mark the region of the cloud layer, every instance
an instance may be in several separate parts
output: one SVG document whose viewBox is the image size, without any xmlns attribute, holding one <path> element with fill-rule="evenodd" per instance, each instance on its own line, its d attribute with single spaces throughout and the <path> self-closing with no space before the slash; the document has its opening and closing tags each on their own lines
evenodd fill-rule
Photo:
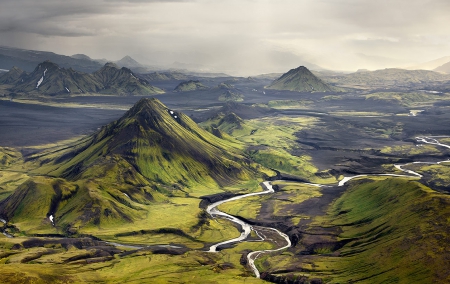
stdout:
<svg viewBox="0 0 450 284">
<path fill-rule="evenodd" d="M 95 58 L 119 59 L 127 54 L 147 64 L 169 65 L 175 61 L 202 66 L 205 70 L 225 72 L 242 75 L 284 71 L 302 64 L 316 64 L 328 69 L 341 70 L 372 69 L 411 65 L 449 55 L 450 45 L 450 27 L 447 16 L 450 6 L 450 0 L 384 0 L 376 1 L 342 0 L 228 0 L 221 1 L 207 0 L 97 0 L 59 1 L 3 0 L 0 4 L 0 32 L 1 44 L 31 49 L 46 50 L 69 55 L 77 53 L 84 53 Z"/>
</svg>

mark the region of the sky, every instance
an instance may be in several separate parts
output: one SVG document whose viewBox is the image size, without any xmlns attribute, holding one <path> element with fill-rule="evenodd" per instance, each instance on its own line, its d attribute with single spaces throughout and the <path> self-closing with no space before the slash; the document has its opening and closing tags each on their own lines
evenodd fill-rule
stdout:
<svg viewBox="0 0 450 284">
<path fill-rule="evenodd" d="M 143 64 L 170 67 L 181 67 L 213 72 L 222 72 L 234 75 L 252 75 L 275 72 L 284 72 L 302 65 L 333 70 L 352 71 L 359 69 L 373 70 L 394 67 L 406 67 L 450 55 L 450 1 L 446 0 L 215 0 L 81 0 L 74 1 L 55 0 L 0 0 L 0 45 L 53 52 L 66 55 L 82 53 L 96 59 L 118 60 L 127 54 Z"/>
</svg>

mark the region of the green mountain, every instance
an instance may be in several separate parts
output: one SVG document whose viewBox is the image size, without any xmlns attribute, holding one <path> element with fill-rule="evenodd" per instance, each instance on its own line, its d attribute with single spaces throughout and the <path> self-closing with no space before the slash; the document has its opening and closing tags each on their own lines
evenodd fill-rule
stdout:
<svg viewBox="0 0 450 284">
<path fill-rule="evenodd" d="M 0 84 L 14 84 L 18 82 L 22 79 L 22 77 L 26 75 L 26 72 L 17 67 L 13 66 L 9 71 L 5 73 L 0 76 Z"/>
<path fill-rule="evenodd" d="M 267 89 L 282 90 L 294 91 L 299 92 L 328 92 L 337 91 L 336 88 L 327 84 L 313 74 L 304 66 L 301 66 L 295 69 L 292 69 L 274 81 L 270 85 L 266 87 Z"/>
<path fill-rule="evenodd" d="M 209 89 L 207 86 L 203 85 L 200 81 L 196 80 L 190 80 L 188 81 L 182 82 L 179 84 L 177 86 L 174 90 L 176 92 L 197 91 L 195 90 L 205 90 Z"/>
<path fill-rule="evenodd" d="M 129 69 L 125 67 L 120 68 L 113 63 L 106 63 L 101 69 L 97 71 L 92 74 L 94 78 L 104 86 L 100 93 L 110 94 L 125 95 L 151 95 L 164 93 L 164 91 L 158 88 L 151 85 L 145 80 L 139 78 Z"/>
<path fill-rule="evenodd" d="M 230 102 L 228 101 L 237 102 L 242 102 L 244 99 L 244 95 L 240 93 L 231 91 L 232 90 L 226 90 L 224 93 L 219 96 L 219 101 L 223 101 Z"/>
<path fill-rule="evenodd" d="M 228 142 L 217 137 L 201 128 L 186 115 L 169 109 L 156 99 L 142 99 L 121 118 L 103 127 L 96 133 L 62 149 L 36 154 L 28 158 L 29 162 L 39 166 L 30 173 L 36 176 L 17 188 L 12 195 L 0 203 L 0 217 L 23 226 L 41 226 L 44 219 L 50 225 L 48 217 L 53 216 L 59 226 L 63 226 L 68 231 L 72 231 L 81 226 L 109 226 L 123 222 L 129 223 L 143 218 L 147 214 L 144 205 L 164 201 L 171 197 L 199 196 L 198 188 L 218 188 L 261 177 L 258 166 L 244 156 L 241 151 Z"/>
<path fill-rule="evenodd" d="M 253 128 L 245 123 L 245 121 L 237 115 L 232 112 L 227 114 L 220 113 L 216 116 L 202 123 L 204 127 L 213 133 L 215 132 L 216 137 L 218 133 L 222 133 L 222 137 L 224 132 L 229 135 L 233 135 L 238 136 L 247 134 L 247 135 L 251 134 Z"/>
</svg>

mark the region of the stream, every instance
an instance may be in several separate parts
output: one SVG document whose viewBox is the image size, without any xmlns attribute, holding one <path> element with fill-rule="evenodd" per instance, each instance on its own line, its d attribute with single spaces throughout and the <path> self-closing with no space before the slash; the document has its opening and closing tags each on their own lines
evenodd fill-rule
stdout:
<svg viewBox="0 0 450 284">
<path fill-rule="evenodd" d="M 206 210 L 211 217 L 220 217 L 231 221 L 237 224 L 241 227 L 241 234 L 236 238 L 221 242 L 213 245 L 209 248 L 209 252 L 217 252 L 217 247 L 233 243 L 241 242 L 247 239 L 252 230 L 264 241 L 266 239 L 260 235 L 254 227 L 238 218 L 223 212 L 217 209 L 218 206 L 227 202 L 233 201 L 253 196 L 275 193 L 274 189 L 269 181 L 266 181 L 262 183 L 264 190 L 260 192 L 246 194 L 215 202 L 209 205 Z M 402 168 L 405 166 L 413 164 L 439 164 L 445 162 L 450 162 L 450 159 L 438 162 L 414 162 L 403 164 L 394 164 L 395 168 L 405 173 L 404 175 L 400 174 L 362 174 L 344 178 L 338 182 L 337 186 L 344 186 L 349 181 L 358 177 L 375 176 L 383 176 L 404 177 L 421 179 L 422 175 L 414 171 Z M 291 246 L 291 242 L 288 236 L 275 228 L 265 227 L 259 227 L 265 230 L 272 230 L 282 238 L 285 240 L 285 244 L 276 249 L 269 250 L 253 251 L 247 255 L 247 260 L 250 267 L 257 278 L 260 278 L 260 273 L 254 262 L 261 254 L 279 251 L 289 248 Z M 418 143 L 430 144 L 450 148 L 450 146 L 439 142 L 436 138 L 446 138 L 450 136 L 421 136 L 415 138 Z M 304 183 L 314 186 L 322 187 L 327 185 Z"/>
</svg>

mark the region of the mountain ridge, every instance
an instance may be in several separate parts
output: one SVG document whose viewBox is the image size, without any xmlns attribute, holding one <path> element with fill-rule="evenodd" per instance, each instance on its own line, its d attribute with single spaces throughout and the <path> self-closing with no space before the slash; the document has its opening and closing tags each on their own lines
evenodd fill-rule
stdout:
<svg viewBox="0 0 450 284">
<path fill-rule="evenodd" d="M 151 95 L 164 93 L 164 91 L 151 85 L 148 81 L 139 78 L 129 69 L 124 67 L 120 68 L 113 63 L 106 63 L 103 67 L 92 74 L 84 73 L 71 68 L 65 69 L 50 61 L 47 60 L 35 66 L 37 67 L 29 74 L 23 72 L 19 74 L 18 69 L 12 69 L 8 72 L 0 77 L 0 81 L 9 82 L 14 85 L 9 90 L 15 93 L 23 93 L 29 95 L 48 95 L 48 96 L 61 95 L 97 93 L 105 94 L 126 95 Z"/>
</svg>

